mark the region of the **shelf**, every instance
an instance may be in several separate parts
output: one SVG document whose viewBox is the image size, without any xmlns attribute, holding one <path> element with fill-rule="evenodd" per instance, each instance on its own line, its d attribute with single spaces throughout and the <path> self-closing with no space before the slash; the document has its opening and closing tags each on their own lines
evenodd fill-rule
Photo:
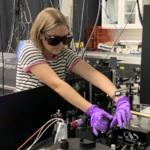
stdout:
<svg viewBox="0 0 150 150">
<path fill-rule="evenodd" d="M 133 4 L 132 5 L 137 1 L 125 1 L 125 5 L 129 4 Z"/>
<path fill-rule="evenodd" d="M 127 13 L 123 13 L 126 15 L 131 15 L 131 12 L 125 12 Z M 132 15 L 135 15 L 135 13 L 132 13 Z"/>
<path fill-rule="evenodd" d="M 136 2 L 136 0 L 125 0 L 125 2 Z"/>
</svg>

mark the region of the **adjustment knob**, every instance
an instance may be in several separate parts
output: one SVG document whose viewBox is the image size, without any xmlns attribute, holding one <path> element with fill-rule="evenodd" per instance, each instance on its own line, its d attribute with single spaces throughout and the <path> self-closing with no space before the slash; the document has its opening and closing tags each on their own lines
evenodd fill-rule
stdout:
<svg viewBox="0 0 150 150">
<path fill-rule="evenodd" d="M 90 61 L 90 60 L 86 60 L 86 61 L 89 65 Z"/>
<path fill-rule="evenodd" d="M 96 62 L 96 63 L 98 66 L 100 62 L 99 61 L 98 59 Z"/>
<path fill-rule="evenodd" d="M 60 148 L 63 149 L 68 149 L 69 145 L 67 139 L 62 139 L 60 142 Z"/>
</svg>

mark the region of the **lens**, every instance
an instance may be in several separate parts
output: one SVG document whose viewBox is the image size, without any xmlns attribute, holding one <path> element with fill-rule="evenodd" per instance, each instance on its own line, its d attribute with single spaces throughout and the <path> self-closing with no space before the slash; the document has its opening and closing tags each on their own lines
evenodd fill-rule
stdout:
<svg viewBox="0 0 150 150">
<path fill-rule="evenodd" d="M 54 46 L 58 45 L 62 40 L 64 46 L 65 45 L 66 45 L 70 43 L 72 39 L 72 37 L 51 37 L 47 35 L 44 33 L 45 39 L 45 40 L 49 45 Z"/>
<path fill-rule="evenodd" d="M 57 38 L 53 38 L 55 39 L 50 39 L 48 43 L 49 45 L 54 46 L 58 45 L 61 41 L 61 39 Z"/>
<path fill-rule="evenodd" d="M 64 41 L 62 41 L 64 45 L 66 45 L 70 43 L 72 39 L 72 37 L 68 37 L 64 39 L 62 40 Z"/>
</svg>

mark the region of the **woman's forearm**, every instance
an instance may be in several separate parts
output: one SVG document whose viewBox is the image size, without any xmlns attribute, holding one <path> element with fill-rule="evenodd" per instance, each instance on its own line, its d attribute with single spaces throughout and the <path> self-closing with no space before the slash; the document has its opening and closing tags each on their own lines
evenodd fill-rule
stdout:
<svg viewBox="0 0 150 150">
<path fill-rule="evenodd" d="M 62 82 L 61 81 L 55 90 L 55 92 L 56 92 L 66 100 L 70 103 L 78 108 L 84 112 L 86 112 L 86 111 L 92 104 L 90 103 L 86 100 L 73 89 L 70 85 L 63 81 Z"/>
</svg>

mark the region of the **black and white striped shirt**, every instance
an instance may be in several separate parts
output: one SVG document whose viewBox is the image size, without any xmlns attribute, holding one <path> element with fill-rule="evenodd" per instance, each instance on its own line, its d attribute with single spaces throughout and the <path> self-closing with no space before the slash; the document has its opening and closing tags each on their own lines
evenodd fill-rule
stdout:
<svg viewBox="0 0 150 150">
<path fill-rule="evenodd" d="M 38 49 L 36 48 L 32 42 L 30 42 L 26 44 L 23 47 L 20 56 L 17 68 L 16 87 L 16 91 L 21 91 L 36 88 L 42 86 L 44 86 L 44 83 L 43 83 L 35 76 L 30 72 L 30 67 L 37 64 L 42 63 L 47 63 L 56 73 L 60 78 L 60 79 L 65 80 L 65 77 L 67 73 L 71 73 L 72 68 L 81 60 L 79 57 L 70 50 L 66 49 L 67 50 L 63 50 L 53 59 L 52 59 L 45 55 L 42 55 Z"/>
</svg>

